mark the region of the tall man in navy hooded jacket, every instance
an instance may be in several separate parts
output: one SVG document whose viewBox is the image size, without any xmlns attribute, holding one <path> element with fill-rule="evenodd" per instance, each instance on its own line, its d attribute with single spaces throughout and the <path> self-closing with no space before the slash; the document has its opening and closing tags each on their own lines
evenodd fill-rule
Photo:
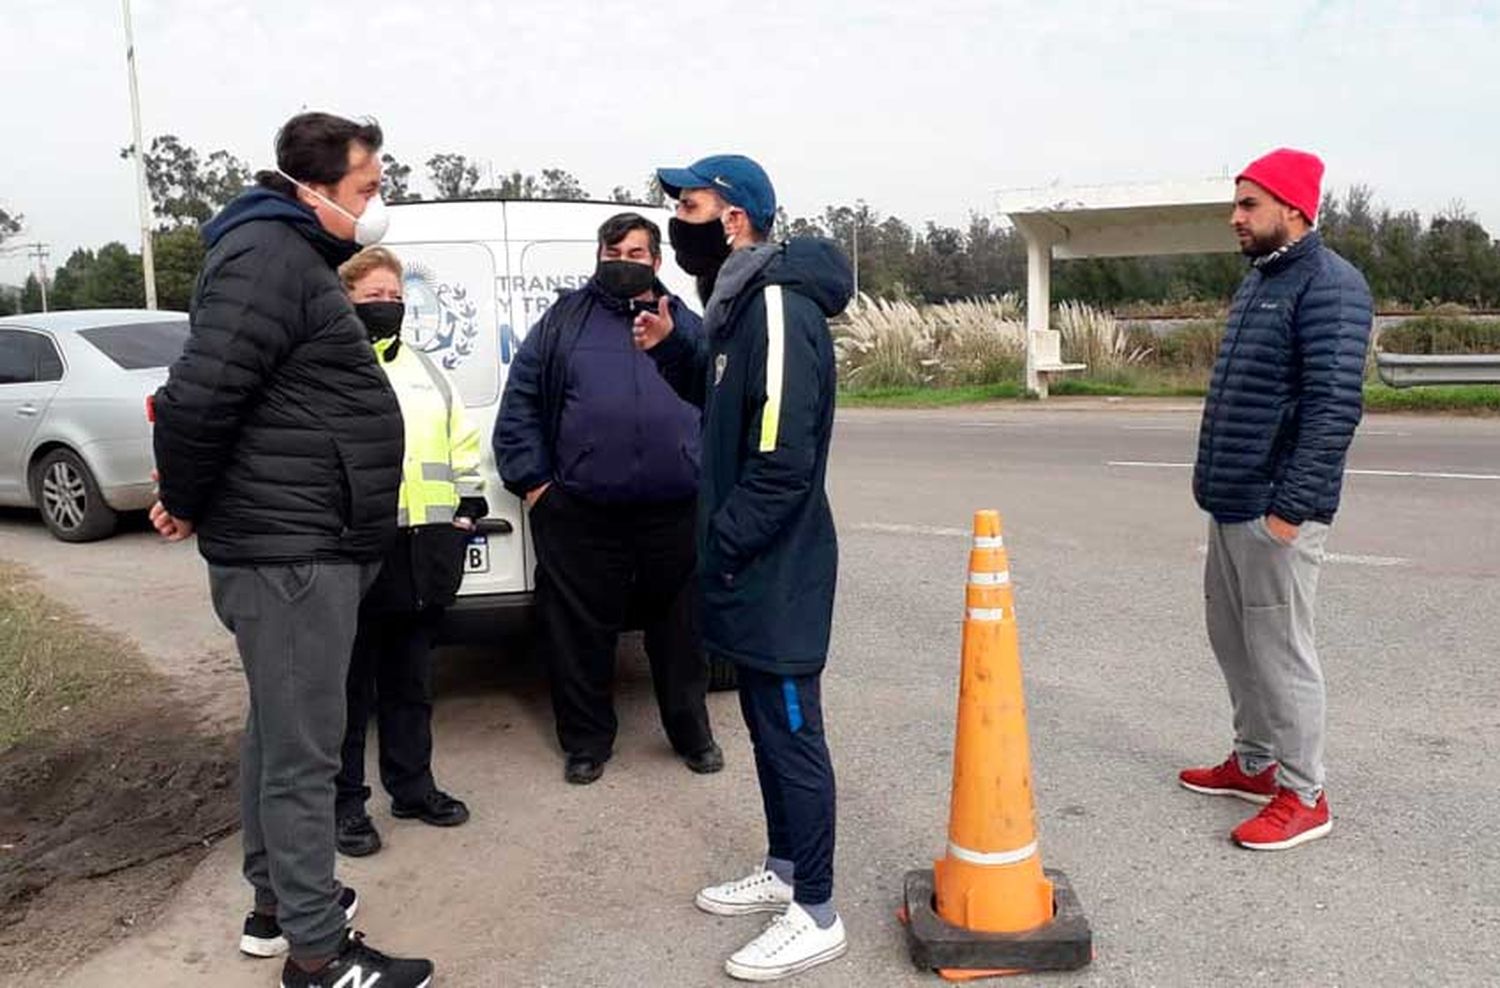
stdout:
<svg viewBox="0 0 1500 988">
<path fill-rule="evenodd" d="M 559 299 L 530 330 L 510 370 L 494 434 L 495 458 L 505 487 L 526 500 L 537 557 L 537 604 L 547 643 L 557 734 L 566 755 L 565 778 L 576 785 L 598 780 L 612 751 L 617 725 L 611 696 L 616 644 L 632 602 L 639 610 L 661 718 L 670 743 L 693 772 L 719 772 L 724 759 L 712 736 L 706 704 L 707 673 L 697 629 L 693 576 L 695 565 L 693 526 L 699 471 L 699 414 L 660 379 L 650 360 L 632 347 L 631 322 L 639 307 L 659 305 L 695 336 L 698 320 L 657 279 L 662 234 L 656 224 L 634 212 L 611 217 L 600 227 L 597 272 L 583 288 Z"/>
<path fill-rule="evenodd" d="M 1181 784 L 1194 791 L 1266 804 L 1259 814 L 1234 829 L 1231 839 L 1249 850 L 1281 850 L 1324 836 L 1332 829 L 1324 785 L 1325 686 L 1314 642 L 1314 603 L 1324 544 L 1339 503 L 1346 453 L 1362 414 L 1362 381 L 1373 316 L 1371 295 L 1362 274 L 1323 244 L 1313 225 L 1319 204 L 1322 162 L 1306 152 L 1279 149 L 1251 163 L 1237 179 L 1231 223 L 1252 268 L 1235 296 L 1203 413 L 1193 487 L 1197 503 L 1212 516 L 1205 574 L 1206 615 L 1209 638 L 1228 685 L 1233 711 L 1234 747 L 1223 764 L 1182 771 Z"/>
<path fill-rule="evenodd" d="M 675 331 L 667 308 L 638 317 L 635 337 L 680 394 L 704 408 L 704 470 L 699 499 L 698 538 L 705 646 L 739 668 L 741 709 L 752 739 L 768 831 L 765 862 L 740 879 L 700 890 L 695 901 L 702 910 L 723 916 L 762 912 L 777 914 L 763 932 L 725 962 L 730 976 L 770 981 L 836 958 L 846 950 L 845 931 L 832 903 L 836 784 L 823 729 L 820 683 L 828 649 L 837 570 L 836 532 L 824 486 L 835 401 L 835 360 L 827 319 L 845 309 L 853 291 L 849 265 L 835 244 L 803 237 L 780 245 L 766 241 L 775 217 L 775 195 L 767 174 L 748 157 L 721 155 L 657 173 L 663 189 L 679 203 L 669 231 L 679 264 L 711 290 L 704 321 L 705 339 Z"/>
</svg>

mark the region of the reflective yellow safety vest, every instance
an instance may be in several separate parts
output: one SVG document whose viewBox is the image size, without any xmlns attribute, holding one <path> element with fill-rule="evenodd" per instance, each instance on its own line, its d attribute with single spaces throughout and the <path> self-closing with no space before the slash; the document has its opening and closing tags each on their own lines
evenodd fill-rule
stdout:
<svg viewBox="0 0 1500 988">
<path fill-rule="evenodd" d="M 404 423 L 405 450 L 398 504 L 398 526 L 451 523 L 461 498 L 482 496 L 481 449 L 478 430 L 471 425 L 450 381 L 429 356 L 406 343 L 395 347 L 395 336 L 374 343 L 379 362 L 397 396 Z"/>
</svg>

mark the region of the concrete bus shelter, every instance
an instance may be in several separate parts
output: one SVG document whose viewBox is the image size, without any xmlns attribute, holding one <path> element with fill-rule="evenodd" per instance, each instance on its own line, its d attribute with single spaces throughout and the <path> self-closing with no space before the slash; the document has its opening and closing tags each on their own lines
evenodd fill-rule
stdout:
<svg viewBox="0 0 1500 988">
<path fill-rule="evenodd" d="M 1240 249 L 1228 222 L 1235 182 L 1227 178 L 1150 184 L 1036 189 L 1000 193 L 996 204 L 1026 239 L 1028 256 L 1026 390 L 1045 399 L 1050 376 L 1084 369 L 1084 365 L 1061 363 L 1059 332 L 1050 329 L 1050 261 L 1085 258 L 1231 252 Z"/>
</svg>

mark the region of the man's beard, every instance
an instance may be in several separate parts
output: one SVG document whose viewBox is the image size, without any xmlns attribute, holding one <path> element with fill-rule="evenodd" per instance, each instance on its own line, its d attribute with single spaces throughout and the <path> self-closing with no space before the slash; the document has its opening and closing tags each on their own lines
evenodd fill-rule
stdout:
<svg viewBox="0 0 1500 988">
<path fill-rule="evenodd" d="M 1250 242 L 1242 248 L 1242 252 L 1246 257 L 1253 258 L 1263 257 L 1273 253 L 1285 246 L 1291 241 L 1290 233 L 1285 223 L 1281 223 L 1268 233 L 1263 235 L 1257 235 L 1252 232 Z"/>
</svg>

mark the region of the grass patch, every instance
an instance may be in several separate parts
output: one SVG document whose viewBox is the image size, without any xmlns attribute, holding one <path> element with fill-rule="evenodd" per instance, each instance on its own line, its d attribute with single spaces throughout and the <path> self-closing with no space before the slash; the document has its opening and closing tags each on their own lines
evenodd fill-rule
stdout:
<svg viewBox="0 0 1500 988">
<path fill-rule="evenodd" d="M 1006 382 L 945 388 L 921 387 L 894 387 L 841 391 L 838 396 L 838 406 L 847 408 L 870 407 L 942 407 L 1021 398 L 1023 393 L 1019 383 Z"/>
<path fill-rule="evenodd" d="M 1366 410 L 1378 412 L 1441 412 L 1483 415 L 1500 414 L 1500 386 L 1486 385 L 1440 386 L 1428 386 L 1397 389 L 1379 383 L 1366 385 L 1364 393 Z"/>
<path fill-rule="evenodd" d="M 39 732 L 54 728 L 93 702 L 138 681 L 143 666 L 129 644 L 89 626 L 74 613 L 35 590 L 28 572 L 20 567 L 0 561 L 0 752 Z"/>
<path fill-rule="evenodd" d="M 1103 380 L 1088 378 L 1072 378 L 1052 382 L 1049 386 L 1049 394 L 1061 396 L 1119 396 L 1142 397 L 1177 397 L 1200 398 L 1206 395 L 1206 388 L 1199 384 L 1170 380 L 1162 381 L 1140 380 L 1131 381 Z"/>
</svg>

